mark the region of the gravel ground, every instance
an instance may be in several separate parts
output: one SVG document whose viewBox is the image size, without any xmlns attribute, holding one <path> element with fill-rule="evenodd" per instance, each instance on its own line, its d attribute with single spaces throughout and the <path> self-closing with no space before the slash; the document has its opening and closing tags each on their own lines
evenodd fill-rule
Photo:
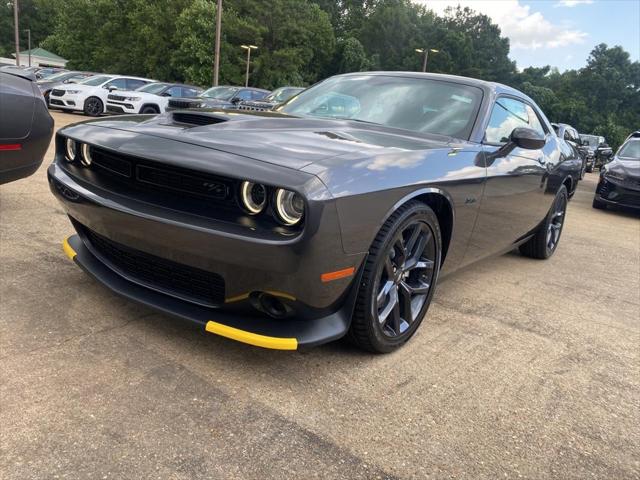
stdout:
<svg viewBox="0 0 640 480">
<path fill-rule="evenodd" d="M 588 174 L 571 203 L 558 253 L 548 262 L 530 260 L 513 253 L 480 263 L 441 282 L 428 317 L 413 340 L 403 350 L 387 356 L 369 356 L 339 342 L 307 351 L 291 353 L 257 349 L 198 331 L 180 322 L 114 296 L 66 259 L 60 241 L 73 230 L 48 189 L 45 170 L 53 155 L 51 148 L 42 168 L 30 178 L 0 187 L 0 479 L 249 479 L 504 478 L 617 479 L 640 478 L 640 223 L 636 215 L 590 208 L 598 174 Z M 54 113 L 57 127 L 84 119 L 79 115 Z"/>
</svg>

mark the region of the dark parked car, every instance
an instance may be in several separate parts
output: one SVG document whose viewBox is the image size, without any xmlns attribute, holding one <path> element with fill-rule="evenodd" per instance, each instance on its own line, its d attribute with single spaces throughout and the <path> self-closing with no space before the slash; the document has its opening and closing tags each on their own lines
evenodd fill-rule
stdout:
<svg viewBox="0 0 640 480">
<path fill-rule="evenodd" d="M 584 178 L 584 175 L 587 169 L 588 161 L 587 157 L 588 155 L 587 149 L 583 147 L 582 141 L 577 130 L 569 125 L 562 123 L 552 123 L 554 130 L 559 138 L 564 140 L 564 141 L 580 158 L 582 162 L 582 169 L 580 179 Z"/>
<path fill-rule="evenodd" d="M 47 79 L 54 75 L 67 71 L 66 69 L 58 67 L 38 67 L 35 71 L 36 79 L 40 80 L 43 79 Z"/>
<path fill-rule="evenodd" d="M 71 71 L 64 71 L 53 75 L 52 75 L 44 79 L 37 81 L 37 85 L 48 104 L 48 102 L 50 93 L 54 88 L 61 87 L 67 84 L 75 83 L 95 74 L 89 72 Z"/>
<path fill-rule="evenodd" d="M 621 146 L 611 162 L 607 164 L 601 169 L 600 178 L 593 201 L 593 208 L 603 209 L 609 206 L 625 207 L 640 211 L 640 137 L 630 136 L 626 142 Z"/>
<path fill-rule="evenodd" d="M 593 169 L 597 168 L 601 168 L 610 161 L 613 155 L 613 151 L 606 142 L 605 137 L 594 135 L 585 135 L 581 134 L 580 136 L 583 142 L 583 146 L 587 149 L 589 155 L 593 156 Z"/>
<path fill-rule="evenodd" d="M 53 130 L 53 120 L 48 111 L 46 104 L 35 83 L 35 75 L 31 72 L 27 72 L 21 69 L 4 69 L 0 74 L 0 184 L 5 183 L 29 176 L 35 172 L 41 164 L 45 153 L 50 142 Z"/>
<path fill-rule="evenodd" d="M 270 110 L 282 103 L 283 103 L 304 90 L 304 87 L 280 87 L 272 92 L 261 100 L 253 100 L 240 102 L 238 105 L 238 109 L 242 110 L 259 111 Z"/>
<path fill-rule="evenodd" d="M 235 108 L 241 101 L 259 100 L 268 95 L 270 91 L 261 89 L 229 86 L 217 86 L 207 90 L 200 95 L 194 98 L 173 98 L 169 100 L 167 110 L 186 109 L 230 108 Z"/>
<path fill-rule="evenodd" d="M 57 136 L 56 157 L 48 172 L 51 190 L 62 203 L 77 233 L 63 242 L 66 254 L 102 283 L 121 295 L 201 325 L 206 331 L 262 347 L 288 349 L 321 344 L 347 335 L 362 348 L 386 353 L 404 344 L 415 332 L 429 307 L 438 278 L 485 257 L 518 248 L 526 256 L 542 259 L 552 256 L 560 240 L 569 194 L 575 189 L 581 170 L 581 159 L 564 152 L 546 117 L 529 97 L 507 86 L 461 77 L 423 73 L 378 72 L 334 76 L 308 89 L 274 111 L 247 113 L 236 111 L 176 111 L 152 117 L 107 118 L 64 127 Z"/>
</svg>

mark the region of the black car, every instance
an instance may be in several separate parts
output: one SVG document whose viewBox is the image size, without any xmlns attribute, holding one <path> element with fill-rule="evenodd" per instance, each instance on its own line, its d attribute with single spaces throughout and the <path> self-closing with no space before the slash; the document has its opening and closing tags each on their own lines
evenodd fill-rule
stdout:
<svg viewBox="0 0 640 480">
<path fill-rule="evenodd" d="M 36 81 L 36 84 L 48 104 L 50 92 L 55 88 L 63 86 L 71 83 L 75 83 L 95 74 L 94 73 L 77 71 L 63 71 L 50 76 L 44 79 Z"/>
<path fill-rule="evenodd" d="M 610 161 L 613 154 L 611 147 L 607 143 L 603 136 L 593 135 L 587 135 L 581 134 L 580 137 L 583 143 L 584 148 L 588 151 L 588 156 L 593 158 L 593 166 L 591 170 L 587 169 L 590 173 L 593 169 L 597 168 L 601 169 L 604 165 Z"/>
<path fill-rule="evenodd" d="M 9 69 L 0 70 L 0 184 L 5 183 L 29 176 L 35 172 L 41 164 L 51 139 L 53 130 L 53 120 L 48 111 L 46 104 L 35 83 L 35 74 L 19 69 Z"/>
<path fill-rule="evenodd" d="M 552 123 L 554 130 L 559 138 L 563 140 L 571 149 L 575 151 L 582 161 L 582 171 L 580 177 L 580 179 L 584 178 L 584 175 L 587 170 L 588 160 L 588 151 L 584 148 L 579 134 L 575 128 L 567 124 L 561 123 Z"/>
<path fill-rule="evenodd" d="M 388 352 L 404 344 L 417 330 L 432 299 L 438 278 L 486 257 L 518 248 L 526 256 L 545 260 L 555 252 L 562 231 L 569 194 L 576 188 L 582 166 L 580 158 L 563 150 L 546 117 L 532 99 L 507 86 L 458 76 L 395 72 L 343 74 L 314 85 L 272 112 L 176 111 L 152 117 L 105 118 L 68 126 L 57 132 L 55 161 L 48 170 L 51 190 L 66 211 L 77 233 L 64 241 L 64 252 L 86 271 L 118 294 L 195 323 L 209 332 L 266 348 L 291 349 L 321 344 L 347 335 L 358 345 L 374 352 Z"/>
<path fill-rule="evenodd" d="M 624 207 L 640 211 L 640 137 L 630 136 L 626 142 L 622 145 L 612 160 L 601 169 L 599 182 L 597 186 L 592 206 L 597 209 L 603 209 L 610 206 Z"/>
<path fill-rule="evenodd" d="M 216 86 L 207 90 L 200 95 L 194 98 L 173 98 L 169 100 L 167 110 L 186 109 L 232 108 L 236 108 L 237 104 L 243 101 L 258 100 L 262 99 L 268 95 L 271 91 L 256 88 L 227 86 Z"/>
<path fill-rule="evenodd" d="M 257 100 L 243 101 L 238 104 L 238 109 L 242 110 L 259 111 L 270 110 L 282 103 L 283 103 L 304 90 L 304 87 L 281 87 L 275 90 L 261 100 Z"/>
</svg>

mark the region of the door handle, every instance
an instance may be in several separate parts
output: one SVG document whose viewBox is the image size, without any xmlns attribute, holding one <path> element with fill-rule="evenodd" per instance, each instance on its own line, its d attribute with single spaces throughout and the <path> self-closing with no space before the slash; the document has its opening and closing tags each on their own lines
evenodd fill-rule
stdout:
<svg viewBox="0 0 640 480">
<path fill-rule="evenodd" d="M 537 158 L 538 163 L 542 164 L 540 165 L 545 165 L 546 161 L 544 157 L 545 156 L 541 156 Z"/>
</svg>

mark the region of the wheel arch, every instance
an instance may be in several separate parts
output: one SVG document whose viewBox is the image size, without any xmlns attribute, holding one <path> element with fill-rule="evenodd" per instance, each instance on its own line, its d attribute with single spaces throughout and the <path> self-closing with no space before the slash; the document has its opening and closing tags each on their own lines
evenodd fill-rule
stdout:
<svg viewBox="0 0 640 480">
<path fill-rule="evenodd" d="M 562 184 L 563 185 L 567 188 L 567 191 L 569 195 L 573 193 L 574 190 L 574 186 L 575 182 L 571 176 L 572 175 L 567 175 L 563 181 Z"/>
<path fill-rule="evenodd" d="M 398 201 L 386 214 L 383 220 L 382 224 L 399 208 L 406 203 L 412 200 L 417 200 L 429 206 L 435 213 L 439 223 L 442 236 L 442 254 L 441 265 L 444 263 L 451 241 L 453 235 L 455 212 L 453 201 L 449 194 L 445 191 L 435 187 L 430 187 L 417 190 L 407 195 Z"/>
</svg>

